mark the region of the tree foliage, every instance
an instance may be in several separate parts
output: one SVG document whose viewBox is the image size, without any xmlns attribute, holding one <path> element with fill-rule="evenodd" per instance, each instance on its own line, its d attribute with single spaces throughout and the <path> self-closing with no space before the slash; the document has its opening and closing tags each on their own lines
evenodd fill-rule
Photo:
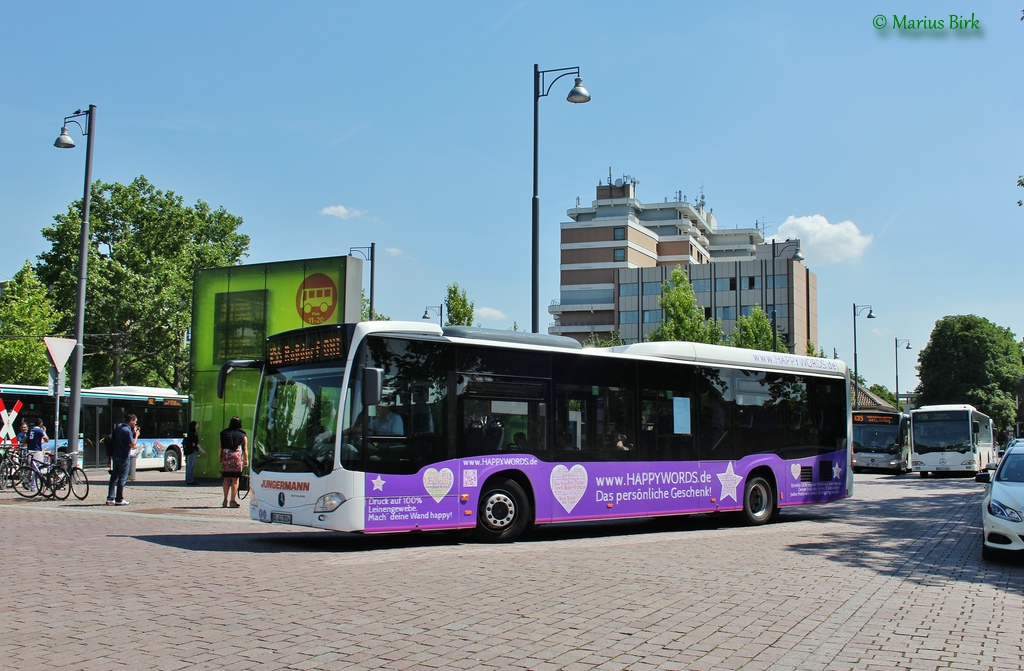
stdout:
<svg viewBox="0 0 1024 671">
<path fill-rule="evenodd" d="M 691 285 L 687 276 L 678 265 L 671 273 L 669 278 L 663 285 L 663 290 L 660 302 L 663 312 L 663 321 L 661 326 L 649 335 L 650 341 L 684 341 L 719 344 L 723 341 L 724 334 L 720 321 L 705 319 L 704 310 L 697 302 Z"/>
<path fill-rule="evenodd" d="M 237 264 L 247 253 L 249 237 L 237 232 L 243 220 L 221 208 L 213 209 L 200 199 L 192 206 L 184 206 L 182 197 L 157 189 L 141 175 L 128 185 L 95 183 L 91 186 L 90 234 L 85 321 L 86 325 L 83 385 L 125 384 L 167 386 L 184 391 L 189 360 L 186 338 L 191 322 L 194 271 Z M 39 256 L 38 272 L 61 316 L 61 329 L 69 330 L 74 318 L 79 247 L 81 201 L 75 201 L 42 232 L 52 248 Z"/>
<path fill-rule="evenodd" d="M 444 302 L 447 320 L 445 325 L 454 326 L 471 326 L 474 314 L 474 303 L 468 300 L 466 291 L 459 288 L 458 282 L 454 282 L 447 287 L 446 298 Z"/>
<path fill-rule="evenodd" d="M 888 403 L 894 408 L 898 408 L 897 400 L 895 394 L 884 385 L 878 384 L 873 384 L 867 389 L 872 393 Z"/>
<path fill-rule="evenodd" d="M 361 321 L 369 321 L 371 320 L 369 300 L 366 295 L 365 290 L 363 290 L 361 294 Z M 371 318 L 375 321 L 389 321 L 391 320 L 390 316 L 383 315 L 374 305 L 374 314 Z"/>
<path fill-rule="evenodd" d="M 1003 427 L 1015 420 L 1015 387 L 1024 372 L 1021 348 L 1012 332 L 976 315 L 945 316 L 936 322 L 928 343 L 919 354 L 919 369 L 918 405 L 962 403 L 971 404 L 995 420 L 997 426 Z"/>
<path fill-rule="evenodd" d="M 48 298 L 45 285 L 40 281 L 28 260 L 5 286 L 0 303 L 0 379 L 9 384 L 46 385 L 50 365 L 43 336 L 64 335 L 58 332 L 59 315 Z"/>
<path fill-rule="evenodd" d="M 595 333 L 591 333 L 586 340 L 583 341 L 582 346 L 585 348 L 597 347 L 598 348 L 619 346 L 625 344 L 618 332 L 612 331 L 607 338 L 601 338 Z"/>
<path fill-rule="evenodd" d="M 759 305 L 755 305 L 749 316 L 742 315 L 738 317 L 731 340 L 733 346 L 749 349 L 768 351 L 773 351 L 787 352 L 783 339 L 773 338 L 773 330 L 771 322 L 766 314 Z"/>
</svg>

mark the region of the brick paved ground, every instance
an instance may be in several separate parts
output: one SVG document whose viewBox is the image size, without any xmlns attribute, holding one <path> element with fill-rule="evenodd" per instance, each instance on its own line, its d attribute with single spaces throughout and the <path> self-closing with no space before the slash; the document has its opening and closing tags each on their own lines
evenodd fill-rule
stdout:
<svg viewBox="0 0 1024 671">
<path fill-rule="evenodd" d="M 95 486 L 86 502 L 23 501 L 10 491 L 0 492 L 1 561 L 8 569 L 8 596 L 1 607 L 0 668 L 21 670 L 334 669 L 751 669 L 796 670 L 991 669 L 1019 671 L 1024 661 L 1024 560 L 981 563 L 978 506 L 982 487 L 971 480 L 858 475 L 854 500 L 783 514 L 779 523 L 759 528 L 733 527 L 724 520 L 700 516 L 681 520 L 548 527 L 513 545 L 477 545 L 446 535 L 366 537 L 266 526 L 247 520 L 247 508 L 222 510 L 219 482 L 186 489 L 181 474 L 142 473 L 129 489 L 127 509 L 103 506 L 105 488 Z"/>
</svg>

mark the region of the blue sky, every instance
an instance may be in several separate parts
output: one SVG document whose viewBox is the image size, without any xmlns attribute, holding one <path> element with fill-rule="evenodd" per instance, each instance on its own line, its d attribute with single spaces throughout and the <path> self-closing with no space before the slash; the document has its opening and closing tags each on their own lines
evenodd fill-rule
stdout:
<svg viewBox="0 0 1024 671">
<path fill-rule="evenodd" d="M 467 290 L 483 326 L 530 328 L 530 239 L 534 62 L 544 69 L 579 66 L 593 102 L 575 106 L 564 101 L 572 80 L 563 78 L 540 104 L 541 306 L 558 298 L 558 226 L 577 199 L 589 205 L 599 181 L 628 174 L 638 179 L 637 197 L 649 203 L 702 190 L 722 228 L 750 227 L 762 219 L 769 235 L 800 235 L 808 265 L 818 276 L 820 346 L 853 365 L 853 304 L 872 306 L 877 319 L 858 319 L 859 371 L 869 382 L 894 387 L 894 338 L 909 338 L 914 351 L 900 353 L 900 388 L 915 386 L 914 364 L 937 319 L 951 314 L 977 314 L 1024 335 L 1017 246 L 1024 217 L 1015 180 L 1024 170 L 1021 126 L 1024 26 L 1015 3 L 887 2 L 883 3 L 635 2 L 299 2 L 19 3 L 8 5 L 0 30 L 2 99 L 0 107 L 0 225 L 5 233 L 0 278 L 7 279 L 47 247 L 38 232 L 83 192 L 85 142 L 72 127 L 79 150 L 60 151 L 51 147 L 65 115 L 95 103 L 94 180 L 128 183 L 142 173 L 159 188 L 239 214 L 252 243 L 247 263 L 344 254 L 353 246 L 378 245 L 376 308 L 396 319 L 419 319 L 454 280 Z M 943 30 L 894 31 L 893 15 L 944 21 Z M 949 14 L 969 17 L 973 10 L 980 29 L 951 31 Z M 871 24 L 878 13 L 887 20 L 881 31 Z"/>
</svg>

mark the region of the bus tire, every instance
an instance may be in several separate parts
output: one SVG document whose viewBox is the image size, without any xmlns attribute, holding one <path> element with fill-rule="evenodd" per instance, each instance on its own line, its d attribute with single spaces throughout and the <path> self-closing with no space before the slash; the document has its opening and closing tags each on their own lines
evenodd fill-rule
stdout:
<svg viewBox="0 0 1024 671">
<path fill-rule="evenodd" d="M 760 476 L 747 479 L 744 490 L 744 500 L 743 515 L 747 524 L 751 526 L 763 525 L 772 519 L 775 507 L 775 500 L 773 488 L 767 480 Z"/>
<path fill-rule="evenodd" d="M 926 471 L 921 471 L 920 473 L 920 477 L 923 478 L 929 477 L 928 476 L 928 472 Z"/>
<path fill-rule="evenodd" d="M 530 501 L 528 496 L 520 484 L 511 478 L 498 478 L 486 483 L 479 501 L 477 525 L 473 536 L 480 542 L 511 542 L 520 536 L 527 528 L 531 519 Z"/>
<path fill-rule="evenodd" d="M 179 453 L 175 448 L 171 448 L 166 451 L 164 469 L 165 472 L 173 472 L 179 470 L 181 466 L 181 458 Z"/>
</svg>

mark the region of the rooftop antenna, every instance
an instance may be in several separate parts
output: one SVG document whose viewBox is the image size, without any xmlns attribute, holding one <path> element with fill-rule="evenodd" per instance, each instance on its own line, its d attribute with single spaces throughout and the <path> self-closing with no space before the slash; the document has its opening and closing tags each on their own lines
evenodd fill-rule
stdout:
<svg viewBox="0 0 1024 671">
<path fill-rule="evenodd" d="M 608 170 L 608 185 L 611 186 L 613 182 L 612 179 L 612 167 L 610 166 Z"/>
</svg>

